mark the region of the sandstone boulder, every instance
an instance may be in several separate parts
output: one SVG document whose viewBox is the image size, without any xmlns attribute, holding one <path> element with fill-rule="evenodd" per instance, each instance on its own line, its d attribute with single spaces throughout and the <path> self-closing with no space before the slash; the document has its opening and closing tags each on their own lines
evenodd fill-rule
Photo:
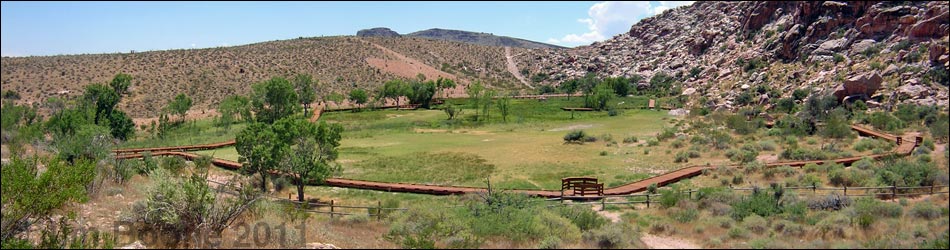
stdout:
<svg viewBox="0 0 950 250">
<path fill-rule="evenodd" d="M 840 85 L 835 89 L 834 94 L 839 100 L 843 100 L 846 96 L 857 95 L 872 96 L 881 86 L 883 80 L 879 73 L 875 71 L 873 72 L 859 74 L 851 77 L 844 81 L 844 83 Z"/>
</svg>

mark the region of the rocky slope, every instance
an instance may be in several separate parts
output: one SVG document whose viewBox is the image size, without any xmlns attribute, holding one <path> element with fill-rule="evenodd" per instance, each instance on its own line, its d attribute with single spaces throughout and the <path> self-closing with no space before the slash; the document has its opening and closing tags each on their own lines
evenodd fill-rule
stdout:
<svg viewBox="0 0 950 250">
<path fill-rule="evenodd" d="M 869 97 L 870 104 L 890 106 L 899 102 L 948 106 L 946 67 L 948 59 L 948 2 L 848 2 L 818 1 L 814 2 L 698 2 L 642 20 L 625 33 L 608 40 L 570 50 L 536 50 L 518 57 L 519 65 L 533 75 L 540 73 L 550 75 L 543 83 L 555 85 L 566 79 L 583 76 L 589 72 L 602 76 L 644 76 L 640 86 L 644 86 L 655 73 L 662 72 L 677 76 L 683 85 L 684 95 L 705 97 L 709 102 L 695 105 L 732 109 L 735 98 L 745 89 L 766 85 L 779 89 L 785 98 L 795 89 L 812 87 L 815 92 L 836 93 L 841 97 Z M 781 96 L 759 96 L 767 101 Z"/>
<path fill-rule="evenodd" d="M 384 27 L 377 27 L 379 28 L 364 29 L 357 32 L 357 36 L 362 37 L 400 37 L 398 36 L 413 37 L 458 42 L 480 45 L 495 46 L 503 46 L 532 49 L 544 48 L 555 49 L 564 49 L 564 47 L 522 39 L 503 36 L 498 36 L 488 33 L 474 32 L 457 30 L 441 29 L 436 28 L 409 33 L 410 34 L 401 35 L 396 32 Z"/>
<path fill-rule="evenodd" d="M 119 71 L 134 76 L 130 96 L 122 101 L 118 106 L 135 118 L 156 117 L 162 107 L 178 93 L 186 93 L 195 100 L 194 110 L 213 109 L 225 97 L 232 94 L 248 95 L 252 84 L 276 76 L 292 77 L 298 73 L 311 74 L 318 82 L 317 94 L 346 93 L 353 88 L 374 89 L 385 81 L 396 78 L 415 79 L 419 73 L 431 79 L 442 76 L 454 79 L 463 83 L 479 80 L 496 87 L 505 87 L 518 81 L 506 69 L 506 60 L 503 48 L 408 37 L 346 37 L 303 38 L 218 48 L 127 53 L 3 58 L 0 79 L 3 90 L 14 90 L 22 96 L 20 103 L 41 103 L 51 97 L 79 96 L 87 84 L 108 82 Z"/>
</svg>

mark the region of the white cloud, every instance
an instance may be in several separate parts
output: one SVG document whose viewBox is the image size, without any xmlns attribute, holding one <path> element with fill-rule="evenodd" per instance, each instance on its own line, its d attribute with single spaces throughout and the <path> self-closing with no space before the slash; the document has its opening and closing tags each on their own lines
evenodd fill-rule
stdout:
<svg viewBox="0 0 950 250">
<path fill-rule="evenodd" d="M 587 25 L 589 32 L 581 34 L 569 34 L 559 39 L 553 38 L 548 39 L 547 42 L 556 44 L 567 45 L 572 45 L 589 44 L 597 41 L 601 41 L 613 36 L 627 31 L 634 24 L 642 18 L 660 13 L 665 10 L 681 6 L 692 4 L 694 1 L 659 1 L 656 5 L 646 2 L 607 1 L 594 4 L 588 11 L 588 17 L 576 20 Z"/>
</svg>

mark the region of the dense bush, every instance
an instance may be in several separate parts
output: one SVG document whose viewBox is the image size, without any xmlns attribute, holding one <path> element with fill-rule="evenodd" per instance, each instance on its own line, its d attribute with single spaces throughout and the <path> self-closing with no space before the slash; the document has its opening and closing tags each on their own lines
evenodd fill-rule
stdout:
<svg viewBox="0 0 950 250">
<path fill-rule="evenodd" d="M 910 214 L 915 217 L 927 220 L 931 220 L 936 219 L 941 217 L 941 212 L 937 207 L 930 203 L 922 202 L 917 204 L 910 210 Z"/>
<path fill-rule="evenodd" d="M 260 197 L 253 193 L 252 185 L 244 185 L 230 198 L 219 198 L 215 191 L 207 183 L 205 175 L 193 175 L 189 177 L 177 177 L 163 168 L 154 170 L 150 176 L 153 182 L 147 187 L 146 199 L 133 204 L 132 220 L 168 232 L 176 233 L 180 236 L 198 230 L 207 229 L 213 232 L 220 232 L 224 229 L 255 202 Z M 226 185 L 222 188 L 230 188 L 230 185 Z"/>
<path fill-rule="evenodd" d="M 583 140 L 586 136 L 583 130 L 573 130 L 564 136 L 564 141 L 568 143 L 583 143 Z"/>
<path fill-rule="evenodd" d="M 883 168 L 876 170 L 875 172 L 880 183 L 887 185 L 908 186 L 929 186 L 934 184 L 940 171 L 932 162 L 913 161 L 904 159 L 900 159 L 888 164 L 883 164 Z"/>
<path fill-rule="evenodd" d="M 765 191 L 755 188 L 751 195 L 742 198 L 738 201 L 732 203 L 733 210 L 732 214 L 732 218 L 738 221 L 751 215 L 755 214 L 763 217 L 767 217 L 773 215 L 782 213 L 782 207 L 779 202 L 783 194 L 780 188 L 771 192 Z"/>
<path fill-rule="evenodd" d="M 742 220 L 742 226 L 752 232 L 756 234 L 762 234 L 768 230 L 768 223 L 766 219 L 756 214 L 752 214 Z"/>
<path fill-rule="evenodd" d="M 869 124 L 873 126 L 874 128 L 893 132 L 902 129 L 906 126 L 904 122 L 890 114 L 883 112 L 874 112 L 869 115 L 867 119 Z"/>
<path fill-rule="evenodd" d="M 88 197 L 88 188 L 96 176 L 96 163 L 88 160 L 78 160 L 70 165 L 65 163 L 58 159 L 46 159 L 41 162 L 38 158 L 22 159 L 14 155 L 9 164 L 3 164 L 0 184 L 2 188 L 2 227 L 0 231 L 5 242 L 29 227 L 21 227 L 29 221 L 48 219 L 52 211 L 72 202 L 84 202 Z M 45 165 L 46 170 L 38 174 L 39 163 Z M 55 192 L 51 192 L 51 188 L 55 189 Z"/>
</svg>

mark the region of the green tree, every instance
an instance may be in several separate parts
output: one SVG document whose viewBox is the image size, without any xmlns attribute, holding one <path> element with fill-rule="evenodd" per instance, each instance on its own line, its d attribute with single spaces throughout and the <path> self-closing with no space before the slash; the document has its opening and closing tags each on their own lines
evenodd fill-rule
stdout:
<svg viewBox="0 0 950 250">
<path fill-rule="evenodd" d="M 483 102 L 482 93 L 485 89 L 479 81 L 475 81 L 475 82 L 466 87 L 466 92 L 469 97 L 471 106 L 475 111 L 475 120 L 477 121 L 479 116 L 478 109 L 482 106 L 479 104 Z"/>
<path fill-rule="evenodd" d="M 250 101 L 247 97 L 236 95 L 232 95 L 227 97 L 219 104 L 218 111 L 221 115 L 221 122 L 226 128 L 230 126 L 236 119 L 239 114 L 243 121 L 248 122 L 254 121 L 253 120 L 250 107 Z"/>
<path fill-rule="evenodd" d="M 349 96 L 349 100 L 355 103 L 360 107 L 368 101 L 368 96 L 366 91 L 362 89 L 354 89 L 350 91 Z"/>
<path fill-rule="evenodd" d="M 187 112 L 192 106 L 193 102 L 190 97 L 180 92 L 171 102 L 168 103 L 167 107 L 168 111 L 179 115 L 181 123 L 185 120 L 185 116 Z"/>
<path fill-rule="evenodd" d="M 287 79 L 280 77 L 274 77 L 269 80 L 252 85 L 251 105 L 257 120 L 268 124 L 272 124 L 278 120 L 296 113 L 299 107 L 299 100 L 293 85 Z"/>
<path fill-rule="evenodd" d="M 607 105 L 614 94 L 610 88 L 607 83 L 601 83 L 591 90 L 585 95 L 585 107 L 592 108 L 598 110 L 607 110 Z"/>
<path fill-rule="evenodd" d="M 503 95 L 497 102 L 497 106 L 502 117 L 504 122 L 507 122 L 507 116 L 509 115 L 510 109 L 510 95 Z"/>
<path fill-rule="evenodd" d="M 119 95 L 121 96 L 129 94 L 128 88 L 131 84 L 132 79 L 133 79 L 131 75 L 121 73 L 115 75 L 109 84 L 112 89 Z"/>
<path fill-rule="evenodd" d="M 84 108 L 88 106 L 94 107 L 95 113 L 94 123 L 99 124 L 110 117 L 113 110 L 120 100 L 120 96 L 111 88 L 101 84 L 93 84 L 87 86 L 85 90 L 80 108 Z"/>
<path fill-rule="evenodd" d="M 615 94 L 620 97 L 623 97 L 628 95 L 630 91 L 630 80 L 624 77 L 609 77 L 603 81 L 611 88 L 612 88 Z"/>
<path fill-rule="evenodd" d="M 424 82 L 412 82 L 410 85 L 411 91 L 408 92 L 412 95 L 408 96 L 411 104 L 417 104 L 424 108 L 429 108 L 432 99 L 435 93 L 436 89 L 436 83 L 433 81 L 428 81 Z"/>
<path fill-rule="evenodd" d="M 440 77 L 436 80 L 436 87 L 442 92 L 443 98 L 447 98 L 447 94 L 445 91 L 456 87 L 456 83 L 452 79 L 448 79 Z"/>
<path fill-rule="evenodd" d="M 406 83 L 399 79 L 395 79 L 385 82 L 383 86 L 380 94 L 383 98 L 387 98 L 391 99 L 395 101 L 398 107 L 400 103 L 400 97 L 405 95 L 406 91 Z"/>
<path fill-rule="evenodd" d="M 290 147 L 289 155 L 283 158 L 287 161 L 279 170 L 294 179 L 298 193 L 298 201 L 304 201 L 304 184 L 320 184 L 333 173 L 339 171 L 339 165 L 333 163 L 339 155 L 337 150 L 339 146 L 343 127 L 337 123 L 329 125 L 322 121 L 319 126 L 302 119 L 283 119 L 277 123 L 283 125 L 283 127 L 297 131 L 277 131 L 282 134 L 292 134 L 296 137 L 287 141 L 296 143 Z M 282 127 L 276 124 L 275 127 Z"/>
<path fill-rule="evenodd" d="M 559 89 L 563 92 L 567 94 L 568 94 L 568 100 L 570 100 L 570 96 L 574 94 L 577 90 L 579 86 L 579 80 L 575 79 L 572 79 L 567 81 L 563 82 L 559 85 Z"/>
<path fill-rule="evenodd" d="M 298 74 L 294 79 L 294 85 L 298 95 L 299 101 L 303 106 L 304 110 L 304 115 L 307 115 L 311 103 L 315 101 L 315 97 L 314 82 L 311 76 L 306 74 Z"/>
<path fill-rule="evenodd" d="M 109 118 L 110 135 L 115 138 L 123 141 L 127 140 L 134 135 L 135 124 L 132 119 L 123 112 L 119 110 L 114 110 Z"/>
<path fill-rule="evenodd" d="M 259 174 L 261 181 L 261 188 L 262 192 L 267 192 L 266 180 L 272 170 L 276 170 L 282 158 L 289 149 L 287 144 L 273 130 L 271 126 L 261 122 L 256 122 L 251 124 L 237 135 L 235 147 L 240 156 L 238 160 L 242 165 L 240 170 L 242 174 L 249 175 Z"/>
<path fill-rule="evenodd" d="M 480 102 L 484 104 L 483 105 L 482 110 L 483 108 L 483 117 L 484 115 L 486 121 L 490 121 L 490 111 L 494 101 L 493 100 L 496 94 L 497 93 L 493 90 L 489 89 L 485 90 L 482 96 L 483 96 L 483 100 Z"/>
<path fill-rule="evenodd" d="M 847 111 L 841 108 L 839 108 L 834 110 L 831 114 L 826 120 L 825 126 L 822 130 L 821 133 L 825 136 L 830 138 L 839 139 L 845 138 L 851 135 L 851 130 L 849 124 L 847 120 Z"/>
</svg>

